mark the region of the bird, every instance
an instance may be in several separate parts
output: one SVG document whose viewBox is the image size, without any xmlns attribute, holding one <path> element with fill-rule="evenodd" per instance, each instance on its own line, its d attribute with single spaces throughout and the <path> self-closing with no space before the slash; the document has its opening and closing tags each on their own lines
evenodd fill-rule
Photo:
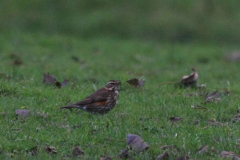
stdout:
<svg viewBox="0 0 240 160">
<path fill-rule="evenodd" d="M 118 102 L 119 97 L 118 86 L 121 85 L 121 81 L 117 80 L 110 80 L 106 85 L 106 86 L 98 90 L 92 94 L 85 98 L 81 101 L 71 105 L 63 106 L 65 107 L 59 107 L 62 109 L 70 109 L 74 108 L 81 109 L 90 113 L 95 114 L 99 114 L 103 115 L 107 113 L 113 109 L 116 105 Z"/>
</svg>

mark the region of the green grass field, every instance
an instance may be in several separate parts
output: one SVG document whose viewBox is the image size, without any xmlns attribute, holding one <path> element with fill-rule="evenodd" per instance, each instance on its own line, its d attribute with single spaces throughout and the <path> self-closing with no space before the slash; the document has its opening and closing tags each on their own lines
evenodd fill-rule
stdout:
<svg viewBox="0 0 240 160">
<path fill-rule="evenodd" d="M 121 40 L 112 38 L 83 39 L 69 36 L 36 34 L 12 33 L 4 34 L 0 35 L 0 72 L 2 73 L 0 81 L 0 159 L 70 159 L 79 158 L 71 156 L 73 148 L 80 146 L 86 154 L 81 159 L 100 159 L 100 155 L 109 156 L 116 159 L 120 152 L 127 147 L 126 137 L 130 133 L 140 135 L 149 146 L 148 151 L 131 155 L 136 160 L 153 160 L 164 151 L 159 148 L 165 145 L 175 145 L 179 150 L 168 151 L 171 160 L 187 154 L 193 159 L 219 159 L 219 154 L 223 151 L 231 151 L 240 154 L 240 139 L 239 123 L 232 123 L 233 116 L 239 114 L 240 108 L 239 95 L 240 91 L 239 78 L 240 80 L 239 62 L 234 63 L 227 60 L 224 55 L 240 48 L 229 45 L 201 44 L 173 44 L 154 41 Z M 119 103 L 112 111 L 103 116 L 92 115 L 81 110 L 60 110 L 59 107 L 79 101 L 103 86 L 111 79 L 116 79 L 122 81 Z M 183 76 L 191 73 L 191 67 L 195 67 L 199 75 L 199 84 L 206 84 L 206 88 L 201 91 L 202 94 L 225 90 L 231 91 L 229 96 L 223 95 L 220 102 L 204 103 L 206 97 L 197 95 L 201 90 L 195 88 L 175 88 L 173 84 L 161 84 L 165 82 L 179 82 Z M 48 72 L 54 75 L 61 82 L 66 78 L 70 80 L 68 85 L 60 89 L 54 86 L 48 86 L 43 83 L 43 75 Z M 140 89 L 134 88 L 126 83 L 127 79 L 143 77 L 147 80 L 144 87 Z M 16 117 L 15 113 L 16 109 L 27 109 L 31 112 L 29 117 L 25 118 Z M 58 154 L 48 154 L 45 149 L 48 145 L 56 148 Z M 184 121 L 174 123 L 169 120 L 173 116 L 182 117 Z M 224 126 L 213 126 L 208 123 L 213 118 Z M 206 145 L 210 146 L 208 150 L 202 154 L 197 154 L 200 148 Z M 22 65 L 12 65 L 15 58 L 22 60 Z M 202 109 L 191 108 L 191 105 L 206 107 Z M 9 74 L 11 78 L 9 82 L 4 74 Z M 193 124 L 196 120 L 200 121 L 199 125 Z M 74 61 L 72 57 L 79 58 L 78 62 Z"/>
</svg>

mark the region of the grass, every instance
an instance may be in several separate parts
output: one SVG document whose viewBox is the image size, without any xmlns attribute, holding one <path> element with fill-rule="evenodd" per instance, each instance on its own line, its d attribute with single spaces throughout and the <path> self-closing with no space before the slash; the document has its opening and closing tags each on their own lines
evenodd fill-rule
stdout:
<svg viewBox="0 0 240 160">
<path fill-rule="evenodd" d="M 200 44 L 177 44 L 161 43 L 154 41 L 121 40 L 112 38 L 106 38 L 84 39 L 68 36 L 57 35 L 49 36 L 42 34 L 2 33 L 0 37 L 1 48 L 0 61 L 1 72 L 11 76 L 10 82 L 2 75 L 0 81 L 0 112 L 6 112 L 0 116 L 1 123 L 0 134 L 0 159 L 75 159 L 66 155 L 71 155 L 73 147 L 80 146 L 86 154 L 81 159 L 100 159 L 101 155 L 115 157 L 127 146 L 126 141 L 127 133 L 138 134 L 151 146 L 147 152 L 134 155 L 134 159 L 154 159 L 164 152 L 159 147 L 172 144 L 180 148 L 179 152 L 169 151 L 171 160 L 188 153 L 191 158 L 210 159 L 214 158 L 219 159 L 218 155 L 224 150 L 239 153 L 239 123 L 231 123 L 232 117 L 239 112 L 239 96 L 240 90 L 239 83 L 240 75 L 239 71 L 240 64 L 227 61 L 223 56 L 227 53 L 240 48 L 228 45 Z M 92 115 L 80 110 L 74 111 L 60 110 L 59 107 L 79 101 L 91 93 L 105 85 L 111 79 L 117 79 L 122 81 L 122 90 L 120 94 L 119 104 L 108 114 L 101 116 Z M 186 94 L 199 92 L 199 89 L 189 89 L 174 88 L 173 84 L 158 85 L 165 82 L 179 82 L 182 76 L 191 73 L 192 66 L 198 70 L 200 84 L 207 84 L 206 89 L 210 92 L 217 90 L 227 89 L 231 92 L 229 96 L 223 96 L 221 102 L 206 104 L 207 110 L 193 109 L 190 105 L 202 105 L 205 100 L 203 96 L 195 96 L 187 97 Z M 46 71 L 54 75 L 60 82 L 66 78 L 70 79 L 69 85 L 60 89 L 53 86 L 48 86 L 43 83 L 43 75 Z M 141 89 L 136 89 L 126 84 L 126 80 L 133 78 L 139 78 L 143 76 L 146 78 L 146 85 Z M 15 109 L 27 109 L 31 111 L 31 115 L 26 118 L 16 118 Z M 207 123 L 211 118 L 225 124 L 225 127 L 211 126 Z M 13 67 L 11 55 L 16 56 L 22 60 L 22 65 Z M 168 119 L 173 116 L 182 117 L 184 121 L 175 125 Z M 54 146 L 57 150 L 57 154 L 47 154 L 44 148 L 48 146 Z M 196 154 L 203 145 L 209 145 L 209 151 L 201 155 Z M 36 157 L 30 154 L 37 145 Z M 72 56 L 79 57 L 79 62 L 72 61 Z M 200 125 L 193 125 L 194 120 L 200 120 Z M 49 114 L 46 118 L 38 114 Z"/>
</svg>

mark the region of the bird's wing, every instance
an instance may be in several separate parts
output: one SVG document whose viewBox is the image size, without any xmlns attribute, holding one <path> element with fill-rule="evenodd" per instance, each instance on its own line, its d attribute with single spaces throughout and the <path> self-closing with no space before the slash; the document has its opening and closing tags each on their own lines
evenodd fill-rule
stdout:
<svg viewBox="0 0 240 160">
<path fill-rule="evenodd" d="M 107 102 L 107 98 L 109 93 L 107 92 L 109 92 L 106 88 L 102 88 L 98 90 L 92 94 L 81 101 L 74 104 L 77 105 L 85 105 L 94 103 L 98 102 L 101 103 L 105 103 L 106 100 Z"/>
</svg>

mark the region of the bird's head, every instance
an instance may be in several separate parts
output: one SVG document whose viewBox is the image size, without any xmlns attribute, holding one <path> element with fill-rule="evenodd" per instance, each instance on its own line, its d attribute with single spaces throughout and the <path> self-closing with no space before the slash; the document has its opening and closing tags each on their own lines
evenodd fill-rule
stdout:
<svg viewBox="0 0 240 160">
<path fill-rule="evenodd" d="M 106 89 L 116 91 L 118 90 L 118 86 L 121 85 L 121 81 L 115 80 L 110 80 L 105 87 Z"/>
</svg>

